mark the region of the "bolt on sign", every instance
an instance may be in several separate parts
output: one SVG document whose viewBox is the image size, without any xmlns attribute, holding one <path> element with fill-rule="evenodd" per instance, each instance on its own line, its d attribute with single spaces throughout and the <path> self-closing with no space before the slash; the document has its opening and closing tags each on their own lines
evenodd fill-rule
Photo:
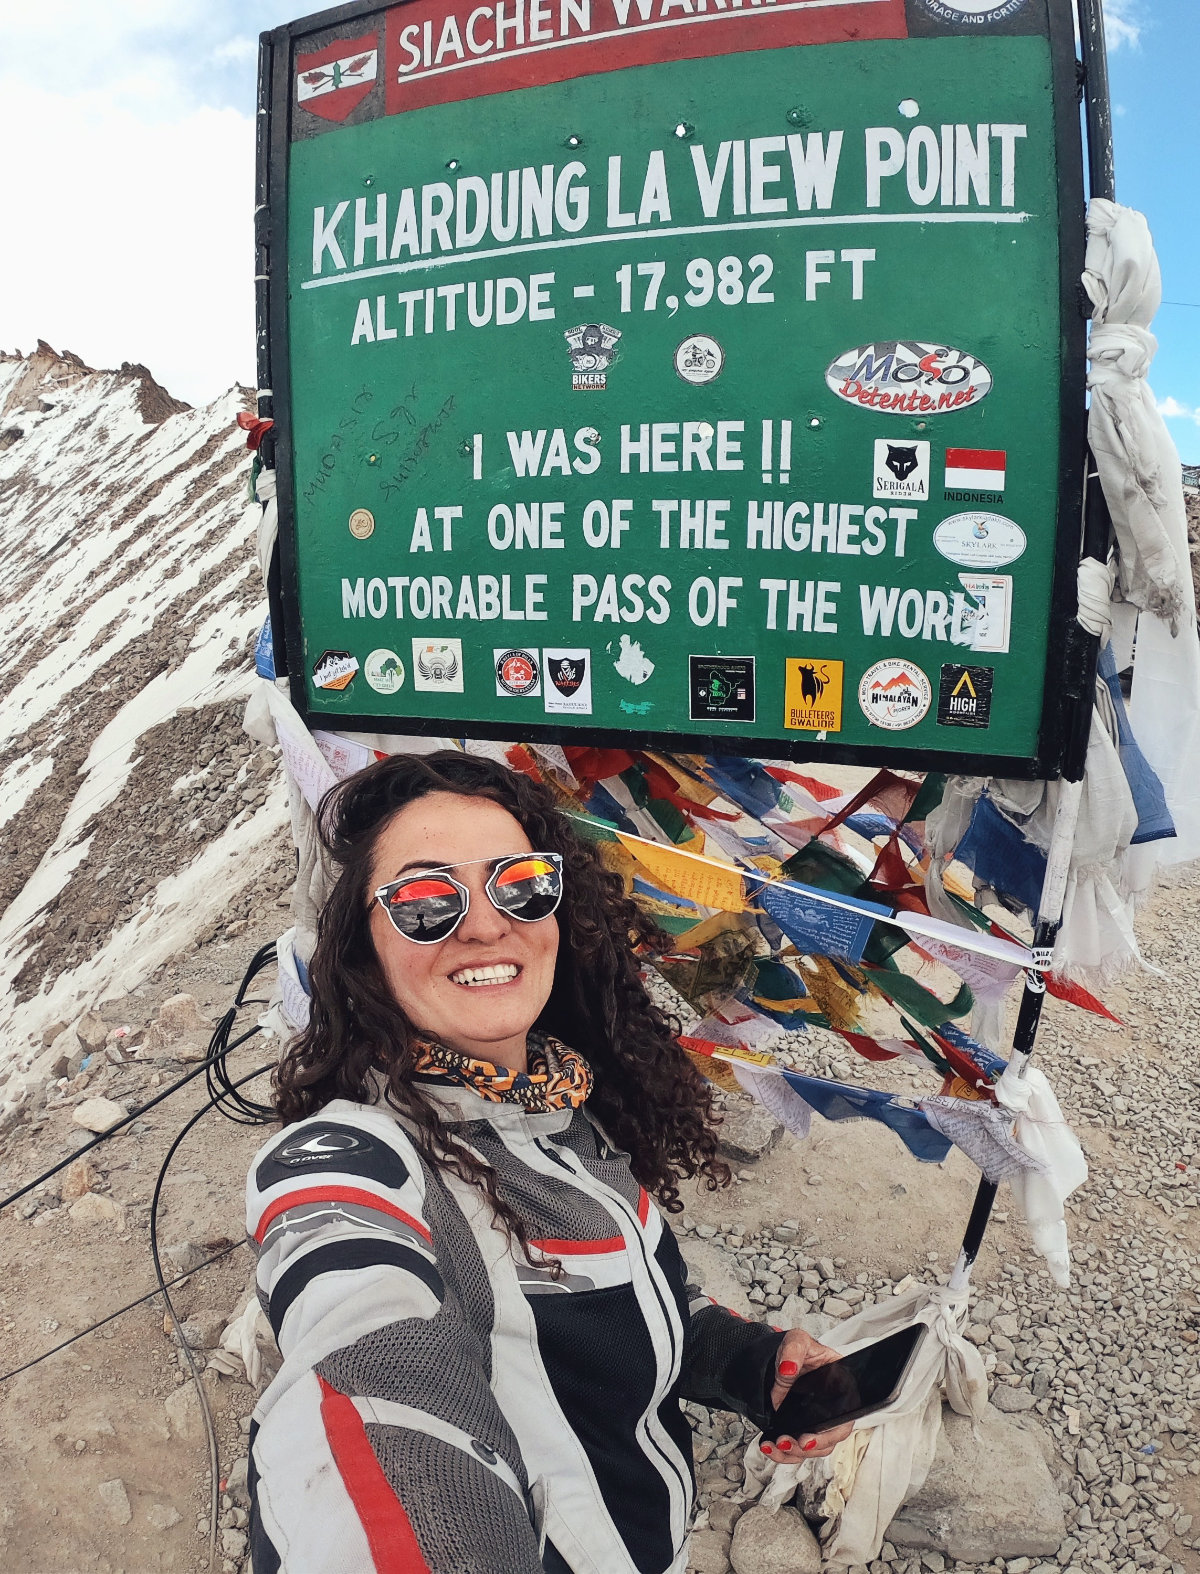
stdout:
<svg viewBox="0 0 1200 1574">
<path fill-rule="evenodd" d="M 1062 746 L 1061 660 L 1077 550 L 1083 471 L 1082 169 L 1070 0 L 412 0 L 396 6 L 349 5 L 263 35 L 270 343 L 274 382 L 287 656 L 296 704 L 310 720 L 374 730 L 648 744 L 1026 775 L 1054 774 Z"/>
</svg>

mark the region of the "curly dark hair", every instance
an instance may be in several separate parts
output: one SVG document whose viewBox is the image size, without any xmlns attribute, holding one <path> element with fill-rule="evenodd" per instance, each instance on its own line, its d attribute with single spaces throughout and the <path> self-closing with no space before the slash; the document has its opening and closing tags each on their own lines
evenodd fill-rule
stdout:
<svg viewBox="0 0 1200 1574">
<path fill-rule="evenodd" d="M 604 869 L 593 847 L 576 836 L 547 787 L 489 760 L 449 750 L 426 755 L 395 755 L 375 763 L 328 791 L 317 814 L 324 846 L 340 874 L 319 918 L 317 941 L 309 968 L 312 1002 L 309 1024 L 283 1055 L 273 1077 L 276 1110 L 285 1125 L 304 1118 L 336 1098 L 372 1103 L 381 1076 L 386 1101 L 405 1117 L 426 1160 L 485 1190 L 501 1225 L 528 1247 L 522 1223 L 498 1195 L 493 1171 L 451 1134 L 432 1099 L 412 1080 L 414 1030 L 389 989 L 370 937 L 372 871 L 377 840 L 398 811 L 429 793 L 442 792 L 494 801 L 518 820 L 534 848 L 564 856 L 564 895 L 557 915 L 560 936 L 551 995 L 533 1028 L 553 1035 L 584 1055 L 595 1077 L 589 1107 L 611 1140 L 628 1151 L 634 1176 L 670 1213 L 680 1212 L 677 1180 L 702 1174 L 710 1190 L 729 1183 L 730 1168 L 718 1157 L 712 1092 L 677 1041 L 678 1027 L 651 1002 L 640 976 L 633 950 L 670 942 L 625 894 L 620 877 Z"/>
</svg>

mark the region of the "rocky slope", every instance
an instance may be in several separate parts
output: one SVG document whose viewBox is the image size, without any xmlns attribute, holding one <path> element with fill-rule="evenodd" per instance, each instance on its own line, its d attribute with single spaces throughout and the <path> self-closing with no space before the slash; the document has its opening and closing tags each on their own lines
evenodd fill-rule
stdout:
<svg viewBox="0 0 1200 1574">
<path fill-rule="evenodd" d="M 83 1006 L 118 998 L 214 924 L 236 922 L 249 878 L 262 871 L 262 851 L 284 824 L 283 787 L 267 756 L 255 756 L 239 725 L 264 600 L 254 550 L 254 517 L 243 512 L 249 459 L 235 421 L 250 395 L 238 387 L 201 410 L 176 402 L 140 365 L 99 372 L 41 342 L 31 356 L 0 355 L 0 589 L 8 636 L 0 647 L 0 1101 L 11 1107 L 23 1089 L 23 1071 L 44 1069 L 56 1034 Z M 285 857 L 280 843 L 265 861 Z"/>
</svg>

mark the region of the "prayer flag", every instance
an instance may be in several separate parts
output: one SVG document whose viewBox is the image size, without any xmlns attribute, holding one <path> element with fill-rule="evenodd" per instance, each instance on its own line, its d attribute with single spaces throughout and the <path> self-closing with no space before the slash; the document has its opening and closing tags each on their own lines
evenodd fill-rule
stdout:
<svg viewBox="0 0 1200 1574">
<path fill-rule="evenodd" d="M 745 908 L 742 873 L 738 869 L 667 846 L 656 844 L 619 832 L 620 840 L 661 886 L 700 905 L 732 912 L 742 912 Z"/>
<path fill-rule="evenodd" d="M 861 961 L 864 948 L 875 924 L 868 911 L 849 911 L 809 899 L 789 884 L 765 885 L 755 893 L 755 898 L 801 953 L 842 957 L 854 963 Z M 880 913 L 887 914 L 886 908 L 875 908 Z M 875 904 L 862 904 L 869 909 Z"/>
<path fill-rule="evenodd" d="M 800 1097 L 826 1118 L 834 1121 L 860 1119 L 876 1120 L 893 1130 L 912 1154 L 923 1162 L 941 1163 L 947 1156 L 953 1144 L 933 1128 L 922 1112 L 897 1102 L 896 1095 L 809 1076 L 783 1069 L 780 1074 Z"/>
</svg>

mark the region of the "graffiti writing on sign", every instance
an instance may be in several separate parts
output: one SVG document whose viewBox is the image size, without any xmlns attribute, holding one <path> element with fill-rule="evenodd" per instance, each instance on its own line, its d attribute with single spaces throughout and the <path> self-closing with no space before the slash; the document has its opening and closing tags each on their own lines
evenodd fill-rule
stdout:
<svg viewBox="0 0 1200 1574">
<path fill-rule="evenodd" d="M 317 468 L 303 489 L 304 502 L 312 502 L 324 489 L 337 467 L 350 435 L 359 425 L 360 419 L 374 397 L 372 390 L 364 386 L 351 402 L 350 411 L 342 418 L 334 432 L 330 434 L 317 461 Z"/>
</svg>

